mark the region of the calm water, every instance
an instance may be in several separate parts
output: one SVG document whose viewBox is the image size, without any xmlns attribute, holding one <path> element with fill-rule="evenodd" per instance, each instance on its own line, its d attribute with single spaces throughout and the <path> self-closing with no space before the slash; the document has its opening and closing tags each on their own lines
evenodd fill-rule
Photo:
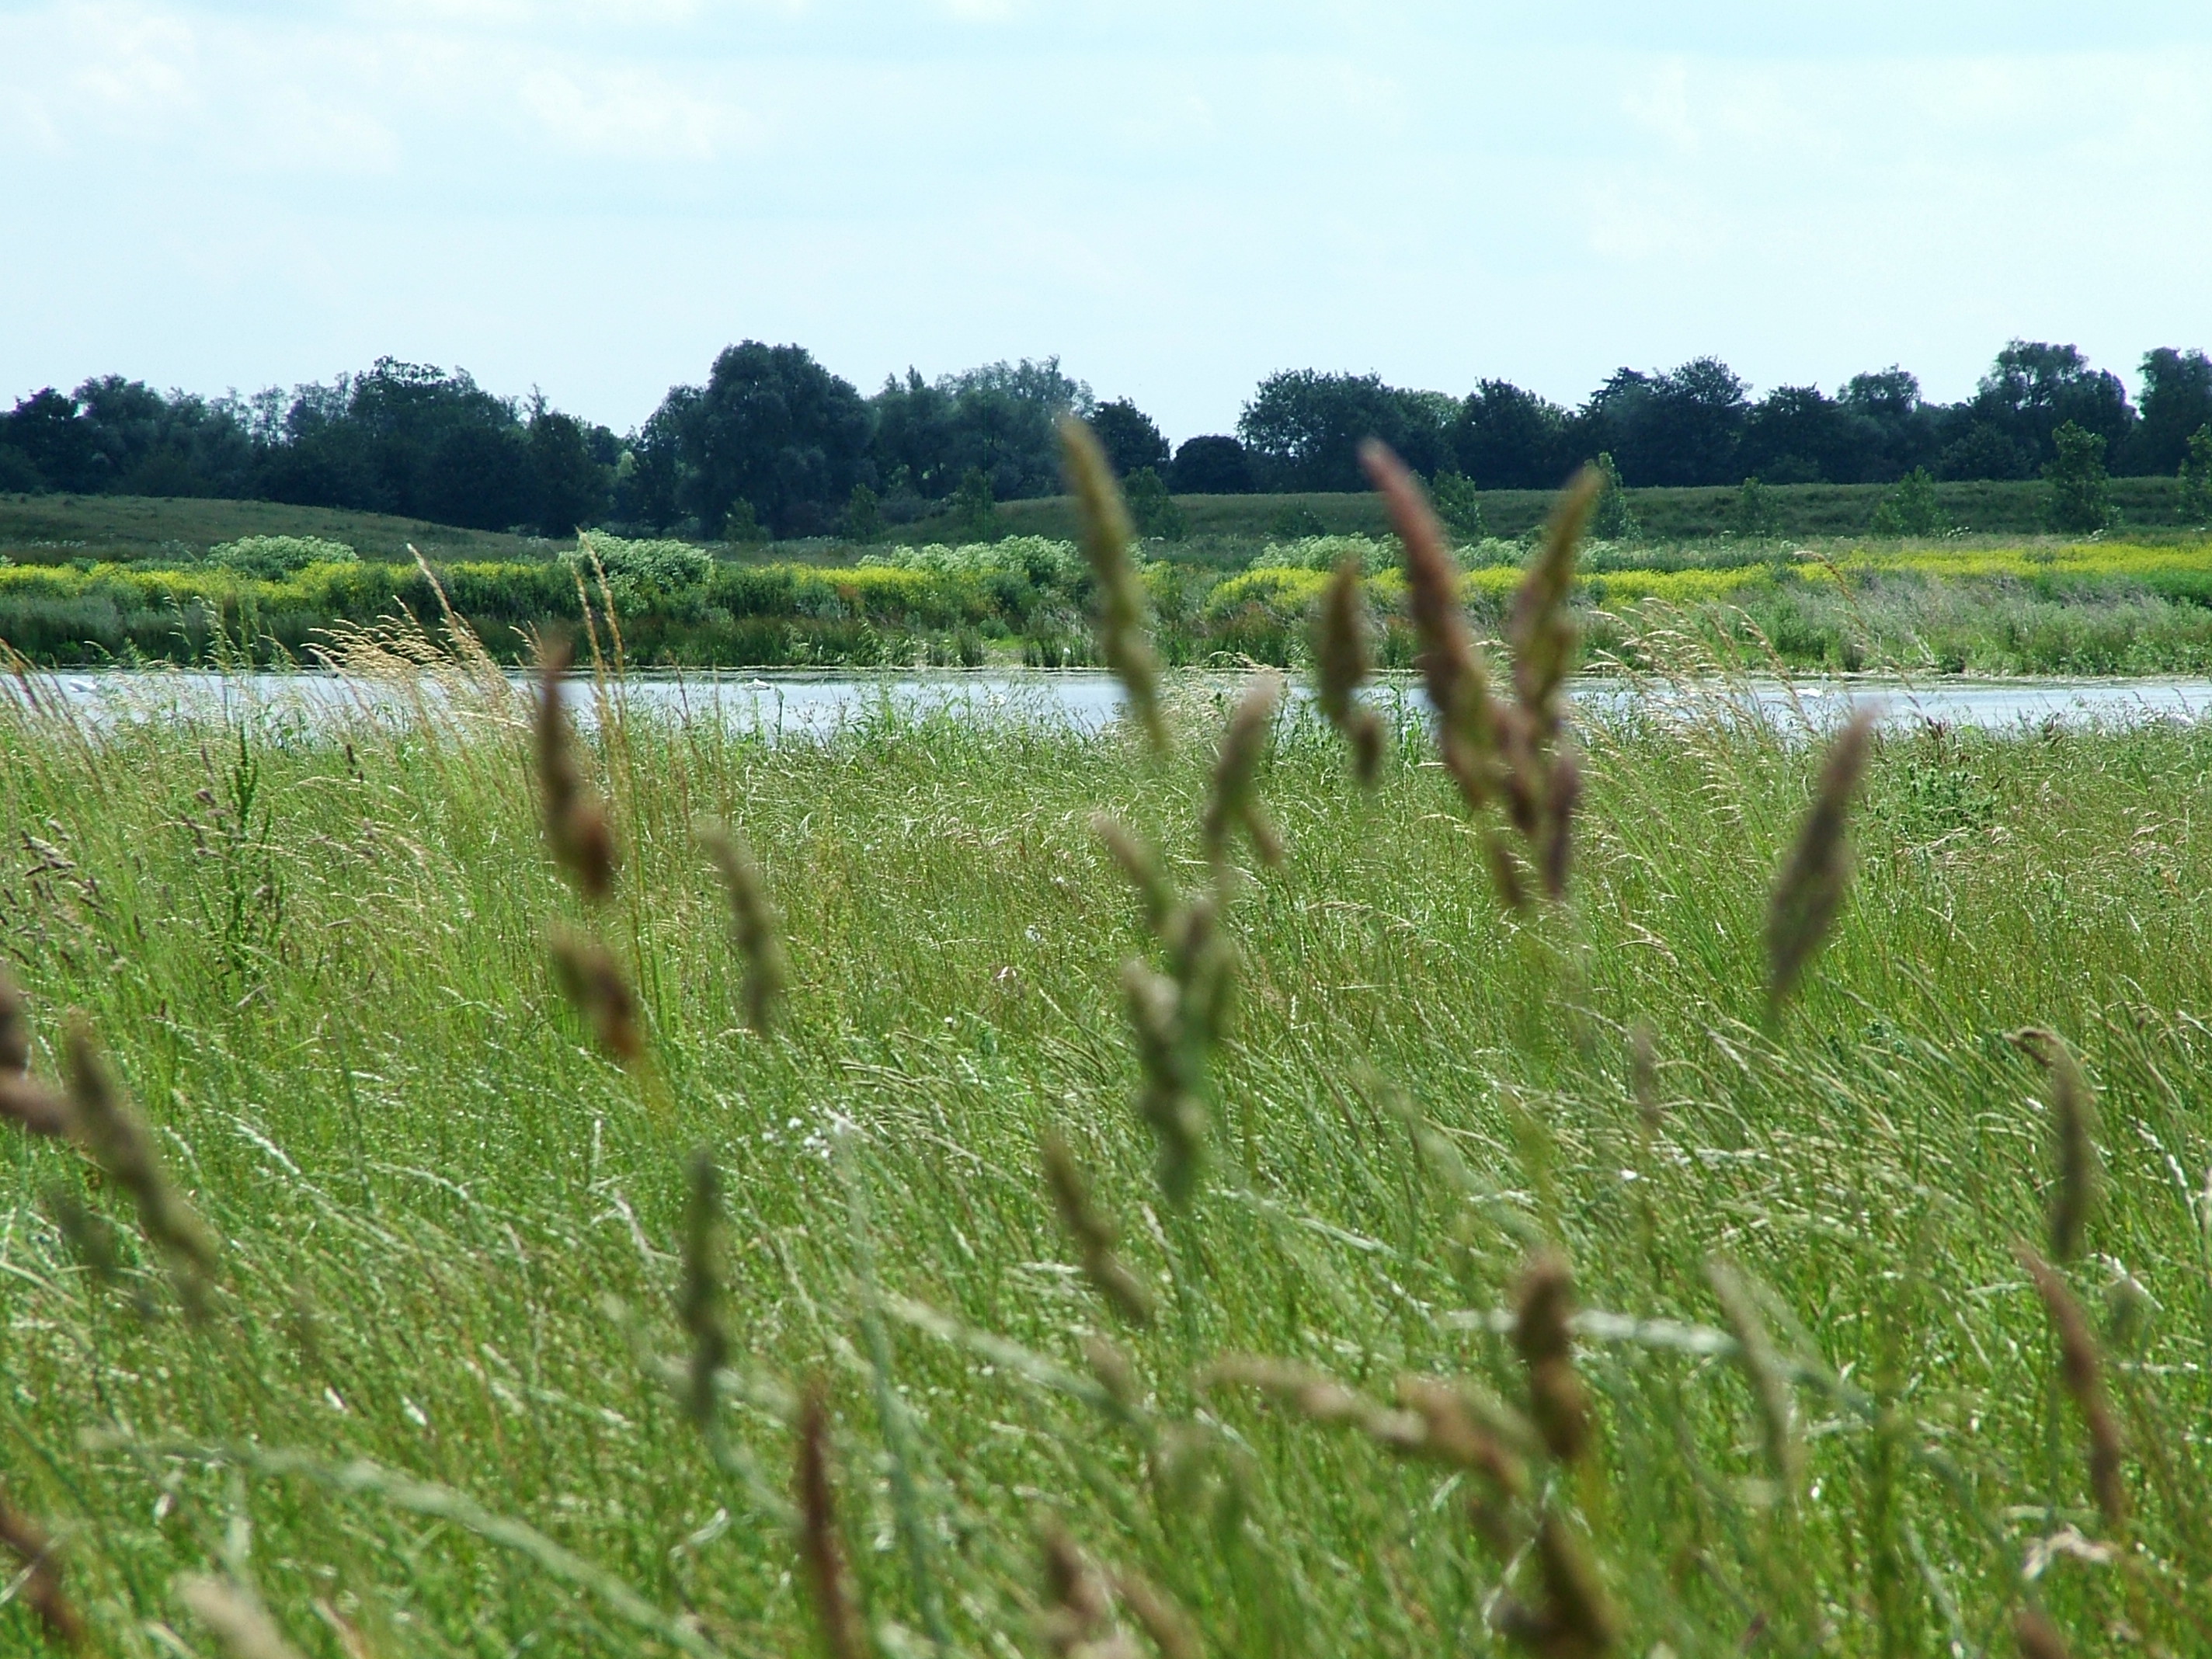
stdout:
<svg viewBox="0 0 2212 1659">
<path fill-rule="evenodd" d="M 1891 724 L 1929 720 L 2002 731 L 2046 724 L 2129 724 L 2156 720 L 2197 720 L 2212 713 L 2212 680 L 2198 678 L 2004 679 L 1936 678 L 1914 681 L 1841 678 L 1638 686 L 1618 679 L 1590 678 L 1574 683 L 1574 696 L 1594 709 L 1640 705 L 1656 713 L 1759 712 L 1784 726 L 1832 724 L 1863 705 Z M 740 672 L 631 676 L 619 691 L 631 707 L 714 718 L 775 735 L 817 736 L 884 714 L 945 714 L 972 720 L 1055 718 L 1089 730 L 1111 721 L 1121 704 L 1117 686 L 1103 672 Z M 234 675 L 151 671 L 65 673 L 0 683 L 0 698 L 70 710 L 94 722 L 201 717 L 251 711 L 282 718 L 402 714 L 416 693 L 394 683 L 308 673 Z M 1233 675 L 1182 677 L 1178 692 L 1232 696 L 1241 682 Z M 1414 682 L 1393 678 L 1378 695 L 1419 697 Z M 582 721 L 595 714 L 586 683 L 571 701 Z M 519 693 L 532 682 L 514 676 Z"/>
</svg>

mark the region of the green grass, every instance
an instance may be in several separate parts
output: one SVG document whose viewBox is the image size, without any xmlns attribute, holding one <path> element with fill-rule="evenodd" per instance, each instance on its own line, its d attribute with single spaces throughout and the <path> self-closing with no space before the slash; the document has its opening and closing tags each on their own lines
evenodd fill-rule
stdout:
<svg viewBox="0 0 2212 1659">
<path fill-rule="evenodd" d="M 476 531 L 362 511 L 297 507 L 268 501 L 188 498 L 0 494 L 0 556 L 21 564 L 65 564 L 73 561 L 119 562 L 198 558 L 214 545 L 250 536 L 282 535 L 321 538 L 347 544 L 365 558 L 404 561 L 409 543 L 441 560 L 549 557 L 554 545 L 539 538 Z"/>
<path fill-rule="evenodd" d="M 1325 732 L 1287 727 L 1260 777 L 1290 857 L 1249 875 L 1224 922 L 1242 966 L 1233 1037 L 1217 1057 L 1209 1171 L 1187 1214 L 1160 1202 L 1117 982 L 1148 939 L 1090 823 L 1100 807 L 1162 841 L 1186 883 L 1218 707 L 1196 685 L 1178 692 L 1174 759 L 1152 763 L 1122 733 L 869 717 L 825 744 L 773 749 L 710 725 L 617 718 L 589 754 L 629 854 L 617 902 L 597 922 L 641 992 L 657 1082 L 603 1062 L 550 982 L 548 930 L 579 912 L 540 848 L 520 708 L 452 681 L 406 720 L 74 729 L 21 714 L 0 719 L 6 947 L 51 1074 L 61 1009 L 86 1008 L 224 1250 L 223 1284 L 204 1330 L 133 1310 L 174 1298 L 127 1238 L 118 1283 L 90 1273 L 47 1219 L 57 1188 L 130 1227 L 128 1209 L 76 1155 L 10 1135 L 3 1146 L 7 1497 L 55 1529 L 102 1653 L 217 1653 L 173 1589 L 188 1571 L 249 1577 L 304 1653 L 337 1656 L 342 1621 L 380 1656 L 664 1652 L 556 1543 L 719 1652 L 791 1654 L 811 1638 L 787 1520 L 789 1388 L 817 1375 L 831 1388 L 845 1543 L 885 1654 L 921 1652 L 931 1605 L 961 1654 L 1036 1652 L 1037 1525 L 1049 1518 L 1176 1598 L 1222 1655 L 1498 1652 L 1490 1597 L 1533 1595 L 1534 1568 L 1474 1539 L 1466 1481 L 1194 1377 L 1224 1352 L 1295 1358 L 1383 1398 L 1401 1371 L 1472 1377 L 1509 1401 L 1526 1395 L 1512 1350 L 1486 1327 L 1534 1239 L 1565 1246 L 1589 1307 L 1713 1327 L 1706 1261 L 1725 1255 L 1771 1289 L 1784 1352 L 1843 1370 L 1883 1426 L 1814 1386 L 1798 1391 L 1808 1462 L 1795 1508 L 1776 1509 L 1752 1396 L 1734 1365 L 1657 1341 L 1587 1340 L 1577 1356 L 1599 1424 L 1587 1467 L 1542 1475 L 1535 1498 L 1584 1530 L 1636 1654 L 2009 1652 L 2009 1610 L 2032 1596 L 2088 1652 L 2130 1651 L 2117 1621 L 2191 1651 L 2212 1564 L 2205 1491 L 2212 1086 L 2212 731 L 2172 727 L 2012 738 L 1922 732 L 1880 743 L 1856 828 L 1860 876 L 1835 938 L 1778 1034 L 1762 1028 L 1760 919 L 1817 757 L 1803 741 L 1723 721 L 1585 730 L 1587 792 L 1571 908 L 1503 915 L 1452 793 L 1412 740 L 1367 795 Z M 2136 1584 L 2107 1561 L 2043 1316 L 2009 1249 L 2041 1236 L 2050 1158 L 2038 1079 L 2002 1034 L 2028 1022 L 2065 1033 L 2101 1091 L 2107 1195 L 2075 1280 L 2110 1340 L 2129 1454 Z M 726 1173 L 732 1375 L 720 1474 L 651 1358 L 684 1352 L 673 1311 L 688 1153 L 702 1145 Z M 704 811 L 744 826 L 785 915 L 792 984 L 779 1030 L 746 1032 L 723 906 L 689 827 Z M 1120 1328 L 1077 1273 L 1037 1175 L 1036 1134 L 1063 1128 L 1162 1309 L 1151 1330 Z M 1133 1414 L 1100 1409 L 1082 1340 L 1103 1334 L 1127 1352 L 1144 1397 Z M 1662 1121 L 1645 1130 L 1628 1058 L 1635 1022 L 1652 1030 Z M 36 1650 L 21 1601 L 0 1608 L 0 1648 Z"/>
</svg>

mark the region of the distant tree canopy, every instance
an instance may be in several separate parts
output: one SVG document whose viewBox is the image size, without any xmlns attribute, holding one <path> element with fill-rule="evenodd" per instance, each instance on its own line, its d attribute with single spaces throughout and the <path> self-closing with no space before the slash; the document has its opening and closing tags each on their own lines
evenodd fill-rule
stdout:
<svg viewBox="0 0 2212 1659">
<path fill-rule="evenodd" d="M 1197 435 L 1173 449 L 1152 417 L 1125 398 L 1101 403 L 1054 358 L 995 362 L 928 380 L 912 368 L 866 397 L 797 345 L 744 341 L 720 353 L 702 385 L 680 385 L 627 437 L 549 407 L 489 392 L 466 373 L 383 357 L 365 372 L 281 391 L 207 399 L 112 375 L 32 392 L 0 416 L 0 489 L 264 498 L 561 536 L 598 523 L 720 536 L 824 534 L 851 527 L 856 500 L 872 525 L 1061 489 L 1056 422 L 1070 413 L 1091 423 L 1116 471 L 1183 494 L 1360 490 L 1359 444 L 1380 437 L 1425 477 L 1456 476 L 1474 488 L 1549 489 L 1601 454 L 1626 486 L 1776 484 L 2075 477 L 2092 449 L 2114 475 L 2173 473 L 2191 462 L 2193 437 L 2212 427 L 2212 361 L 2203 350 L 2160 347 L 2141 359 L 2141 408 L 2116 374 L 2093 367 L 2075 345 L 2014 340 L 1968 398 L 1952 405 L 1926 402 L 1916 377 L 1896 365 L 1852 376 L 1832 395 L 1812 385 L 1779 386 L 1756 398 L 1725 362 L 1705 356 L 1668 369 L 1620 368 L 1572 410 L 1502 380 L 1485 380 L 1462 398 L 1389 386 L 1377 375 L 1285 369 L 1259 384 L 1231 434 Z"/>
</svg>

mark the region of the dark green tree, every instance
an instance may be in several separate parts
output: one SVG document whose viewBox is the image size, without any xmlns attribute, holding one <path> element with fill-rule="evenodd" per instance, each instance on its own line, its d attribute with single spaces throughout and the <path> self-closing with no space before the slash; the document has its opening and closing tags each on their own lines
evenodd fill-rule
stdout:
<svg viewBox="0 0 2212 1659">
<path fill-rule="evenodd" d="M 1240 440 L 1226 434 L 1204 434 L 1187 440 L 1177 448 L 1172 467 L 1172 485 L 1177 494 L 1233 495 L 1253 493 L 1258 486 L 1251 460 Z"/>
<path fill-rule="evenodd" d="M 2052 433 L 2055 458 L 2042 468 L 2048 488 L 2047 514 L 2054 528 L 2071 532 L 2095 532 L 2109 528 L 2117 519 L 2104 460 L 2107 439 L 2069 420 Z"/>
<path fill-rule="evenodd" d="M 1752 538 L 1762 538 L 1774 535 L 1778 525 L 1778 512 L 1767 486 L 1755 475 L 1742 479 L 1733 509 L 1733 528 L 1737 534 Z"/>
<path fill-rule="evenodd" d="M 1620 473 L 1610 453 L 1600 452 L 1594 463 L 1601 476 L 1599 491 L 1591 512 L 1590 528 L 1593 535 L 1601 539 L 1617 542 L 1631 542 L 1640 538 L 1640 526 L 1627 501 Z"/>
<path fill-rule="evenodd" d="M 1366 488 L 1358 452 L 1363 441 L 1374 437 L 1390 446 L 1415 471 L 1430 476 L 1449 461 L 1450 428 L 1458 405 L 1435 394 L 1407 392 L 1387 386 L 1377 375 L 1334 374 L 1304 370 L 1279 372 L 1261 382 L 1237 422 L 1246 449 L 1260 461 L 1265 479 L 1279 488 L 1307 491 L 1358 491 Z"/>
<path fill-rule="evenodd" d="M 2180 514 L 2185 522 L 2201 524 L 2212 522 L 2212 423 L 2201 427 L 2186 440 L 2184 457 L 2178 471 L 2180 485 Z"/>
<path fill-rule="evenodd" d="M 608 469 L 595 458 L 586 427 L 571 416 L 541 410 L 530 423 L 528 441 L 534 500 L 534 520 L 541 535 L 561 538 L 599 523 L 609 508 L 611 481 Z"/>
<path fill-rule="evenodd" d="M 1567 417 L 1565 410 L 1504 380 L 1485 380 L 1460 405 L 1453 423 L 1452 447 L 1458 470 L 1478 487 L 1487 489 L 1555 489 L 1573 469 L 1566 441 Z"/>
<path fill-rule="evenodd" d="M 843 533 L 849 539 L 859 542 L 872 541 L 882 532 L 883 520 L 880 501 L 875 491 L 866 483 L 856 483 L 848 501 L 843 518 Z"/>
<path fill-rule="evenodd" d="M 1871 526 L 1874 535 L 1887 537 L 1928 537 L 1938 534 L 1942 526 L 1935 480 L 1924 467 L 1915 467 L 1877 505 Z"/>
<path fill-rule="evenodd" d="M 1126 477 L 1141 468 L 1149 468 L 1158 473 L 1170 463 L 1170 448 L 1157 425 L 1129 400 L 1119 399 L 1097 405 L 1088 420 L 1117 477 Z"/>
<path fill-rule="evenodd" d="M 1465 541 L 1480 540 L 1487 533 L 1478 489 L 1474 481 L 1455 471 L 1439 471 L 1431 484 L 1431 498 L 1439 519 Z"/>
<path fill-rule="evenodd" d="M 2144 475 L 2172 473 L 2183 464 L 2191 436 L 2212 422 L 2212 361 L 2203 351 L 2160 348 L 2146 354 L 2142 362 L 2143 387 L 2141 403 L 2141 422 L 2128 446 L 2124 471 Z"/>
<path fill-rule="evenodd" d="M 817 533 L 829 528 L 867 465 L 872 424 L 869 407 L 853 386 L 817 363 L 804 348 L 748 341 L 726 349 L 716 359 L 706 385 L 680 401 L 681 499 L 708 538 L 720 537 L 738 501 L 748 502 L 757 519 L 779 538 Z"/>
</svg>

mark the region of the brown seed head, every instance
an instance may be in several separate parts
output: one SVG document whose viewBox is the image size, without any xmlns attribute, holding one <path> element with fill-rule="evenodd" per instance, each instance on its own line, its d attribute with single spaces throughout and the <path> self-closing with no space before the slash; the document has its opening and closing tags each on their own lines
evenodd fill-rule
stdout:
<svg viewBox="0 0 2212 1659">
<path fill-rule="evenodd" d="M 1382 724 L 1374 710 L 1358 702 L 1357 693 L 1371 675 L 1371 653 L 1366 605 L 1362 594 L 1362 568 L 1356 556 L 1340 562 L 1315 613 L 1311 635 L 1316 705 L 1345 738 L 1352 751 L 1354 774 L 1361 784 L 1372 786 L 1379 774 L 1383 743 Z"/>
<path fill-rule="evenodd" d="M 685 1407 L 697 1426 L 706 1430 L 715 1419 L 720 1370 L 727 1364 L 731 1345 L 722 1321 L 720 1272 L 722 1222 L 720 1178 L 710 1153 L 703 1146 L 694 1152 L 690 1163 L 678 1307 L 680 1320 L 691 1340 Z"/>
<path fill-rule="evenodd" d="M 863 1659 L 869 1648 L 852 1597 L 836 1518 L 831 1472 L 830 1422 L 825 1387 L 818 1378 L 811 1381 L 803 1395 L 797 1426 L 793 1492 L 799 1516 L 799 1547 L 802 1575 L 813 1610 L 823 1648 L 829 1659 Z"/>
<path fill-rule="evenodd" d="M 1430 1458 L 1483 1474 L 1503 1495 L 1517 1496 L 1527 1488 L 1527 1473 L 1524 1462 L 1492 1427 L 1480 1419 L 1463 1389 L 1436 1378 L 1407 1375 L 1396 1380 L 1398 1406 L 1419 1418 L 1425 1430 L 1421 1449 Z"/>
<path fill-rule="evenodd" d="M 1532 1257 L 1523 1267 L 1518 1288 L 1513 1341 L 1528 1375 L 1533 1418 L 1547 1450 L 1563 1463 L 1575 1462 L 1587 1447 L 1589 1433 L 1587 1395 L 1573 1367 L 1573 1345 L 1569 1322 L 1574 1309 L 1571 1275 L 1565 1257 L 1548 1249 Z"/>
<path fill-rule="evenodd" d="M 754 1031 L 766 1034 L 787 979 L 786 962 L 775 908 L 750 848 L 739 831 L 711 820 L 701 819 L 695 827 L 696 836 L 714 864 L 725 886 L 731 910 L 732 940 L 746 965 L 745 999 L 748 1022 Z"/>
<path fill-rule="evenodd" d="M 1561 738 L 1548 757 L 1545 792 L 1540 805 L 1537 856 L 1539 872 L 1548 896 L 1556 901 L 1565 896 L 1571 862 L 1572 822 L 1582 796 L 1582 776 L 1574 749 Z"/>
<path fill-rule="evenodd" d="M 555 934 L 550 949 L 556 977 L 563 994 L 589 1024 L 601 1050 L 626 1067 L 637 1063 L 645 1051 L 638 1004 L 616 959 L 602 943 L 587 936 L 564 930 Z"/>
<path fill-rule="evenodd" d="M 87 1631 L 64 1585 L 54 1547 L 43 1528 L 0 1495 L 0 1545 L 21 1564 L 21 1598 L 30 1607 L 53 1642 L 65 1650 L 76 1652 L 86 1645 Z"/>
<path fill-rule="evenodd" d="M 1578 633 L 1569 605 L 1577 548 L 1603 479 L 1597 469 L 1585 466 L 1561 494 L 1547 525 L 1545 538 L 1517 589 L 1508 617 L 1508 639 L 1512 649 L 1516 696 L 1534 746 L 1550 744 L 1559 730 L 1561 691 L 1572 661 Z"/>
<path fill-rule="evenodd" d="M 26 1132 L 52 1138 L 64 1138 L 73 1133 L 70 1109 L 66 1099 L 40 1080 L 21 1072 L 0 1072 L 0 1117 L 10 1121 Z"/>
<path fill-rule="evenodd" d="M 1068 416 L 1060 424 L 1064 469 L 1083 524 L 1083 538 L 1097 596 L 1099 648 L 1128 697 L 1132 713 L 1156 751 L 1164 751 L 1169 739 L 1158 699 L 1159 666 L 1149 637 L 1149 605 L 1130 556 L 1131 528 L 1121 490 L 1097 437 L 1085 422 Z"/>
<path fill-rule="evenodd" d="M 1621 1638 L 1620 1622 L 1589 1558 L 1577 1537 L 1556 1513 L 1547 1513 L 1538 1528 L 1536 1556 L 1544 1590 L 1544 1602 L 1534 1610 L 1510 1601 L 1503 1607 L 1499 1622 L 1506 1636 L 1546 1659 L 1595 1659 L 1612 1650 Z"/>
<path fill-rule="evenodd" d="M 0 1078 L 27 1073 L 32 1056 L 27 1001 L 11 977 L 0 971 Z"/>
<path fill-rule="evenodd" d="M 1495 792 L 1498 737 L 1486 667 L 1468 629 L 1457 593 L 1457 572 L 1443 532 L 1413 475 L 1385 446 L 1370 440 L 1360 450 L 1363 465 L 1386 506 L 1404 550 L 1409 612 L 1420 646 L 1419 665 L 1437 717 L 1441 757 L 1472 811 L 1480 811 Z"/>
<path fill-rule="evenodd" d="M 2095 1097 L 2069 1046 L 2054 1031 L 2028 1027 L 2012 1034 L 2010 1040 L 2044 1066 L 2049 1083 L 2051 1133 L 2057 1177 L 2049 1206 L 2049 1236 L 2052 1259 L 2063 1264 L 2077 1257 L 2097 1205 L 2100 1161 L 2095 1137 Z"/>
<path fill-rule="evenodd" d="M 1048 1520 L 1039 1529 L 1047 1599 L 1037 1618 L 1039 1638 L 1047 1652 L 1060 1659 L 1137 1659 L 1135 1647 L 1112 1630 L 1112 1599 L 1107 1583 L 1085 1558 L 1071 1534 L 1058 1522 Z"/>
<path fill-rule="evenodd" d="M 1656 1040 L 1649 1023 L 1638 1018 L 1629 1032 L 1631 1086 L 1645 1131 L 1655 1133 L 1664 1121 L 1665 1112 L 1659 1085 Z"/>
<path fill-rule="evenodd" d="M 215 1237 L 170 1182 L 158 1156 L 151 1132 L 112 1078 L 83 1016 L 72 1013 L 64 1029 L 64 1054 L 69 1079 L 70 1115 L 76 1135 L 112 1182 L 133 1198 L 145 1237 L 166 1256 L 186 1314 L 196 1320 L 205 1316 L 209 1288 L 220 1261 Z"/>
<path fill-rule="evenodd" d="M 1139 1327 L 1151 1323 L 1154 1300 L 1144 1283 L 1115 1253 L 1118 1233 L 1111 1219 L 1093 1203 L 1071 1147 L 1058 1129 L 1048 1127 L 1040 1136 L 1041 1158 L 1048 1182 L 1062 1223 L 1075 1244 L 1085 1273 L 1096 1289 L 1125 1319 Z"/>
<path fill-rule="evenodd" d="M 1232 716 L 1223 739 L 1200 823 L 1201 841 L 1210 862 L 1218 872 L 1228 862 L 1230 834 L 1241 824 L 1249 836 L 1259 859 L 1273 866 L 1283 857 L 1281 843 L 1257 796 L 1256 775 L 1284 687 L 1279 675 L 1266 673 L 1255 677 Z"/>
<path fill-rule="evenodd" d="M 2060 1380 L 2084 1424 L 2092 1490 L 2107 1525 L 2116 1531 L 2124 1526 L 2129 1507 L 2124 1470 L 2124 1440 L 2104 1389 L 2100 1347 L 2085 1315 L 2062 1275 L 2025 1245 L 2017 1245 L 2014 1251 L 2045 1307 L 2060 1345 Z"/>
<path fill-rule="evenodd" d="M 2014 1616 L 2014 1636 L 2021 1659 L 2072 1659 L 2070 1649 L 2056 1626 L 2043 1613 L 2033 1608 L 2023 1608 Z"/>
<path fill-rule="evenodd" d="M 1115 1589 L 1130 1615 L 1145 1632 L 1164 1659 L 1202 1659 L 1203 1645 L 1191 1621 L 1165 1593 L 1140 1574 L 1130 1569 L 1114 1575 Z"/>
<path fill-rule="evenodd" d="M 1739 1357 L 1759 1414 L 1767 1458 L 1786 1497 L 1793 1496 L 1802 1469 L 1803 1455 L 1790 1377 L 1771 1340 L 1749 1282 L 1734 1265 L 1717 1261 L 1708 1264 L 1707 1273 L 1728 1327 L 1738 1342 Z"/>
<path fill-rule="evenodd" d="M 1137 1109 L 1154 1133 L 1158 1147 L 1158 1175 L 1164 1195 L 1177 1206 L 1187 1203 L 1194 1192 L 1203 1164 L 1208 1114 L 1199 1091 L 1197 1040 L 1188 1031 L 1182 995 L 1177 983 L 1134 959 L 1124 966 L 1124 988 L 1143 1079 Z"/>
<path fill-rule="evenodd" d="M 1856 716 L 1832 745 L 1824 763 L 1815 797 L 1771 896 L 1766 931 L 1770 1009 L 1778 1010 L 1795 988 L 1803 971 L 1825 941 L 1848 884 L 1850 864 L 1845 836 L 1849 811 L 1864 769 L 1872 732 L 1871 716 L 1863 712 Z"/>
<path fill-rule="evenodd" d="M 572 647 L 565 639 L 548 644 L 544 649 L 534 731 L 541 810 L 548 846 L 556 862 L 585 898 L 601 902 L 611 894 L 619 856 L 606 811 L 584 779 L 575 758 L 574 737 L 562 699 L 562 678 L 572 661 Z"/>
</svg>

